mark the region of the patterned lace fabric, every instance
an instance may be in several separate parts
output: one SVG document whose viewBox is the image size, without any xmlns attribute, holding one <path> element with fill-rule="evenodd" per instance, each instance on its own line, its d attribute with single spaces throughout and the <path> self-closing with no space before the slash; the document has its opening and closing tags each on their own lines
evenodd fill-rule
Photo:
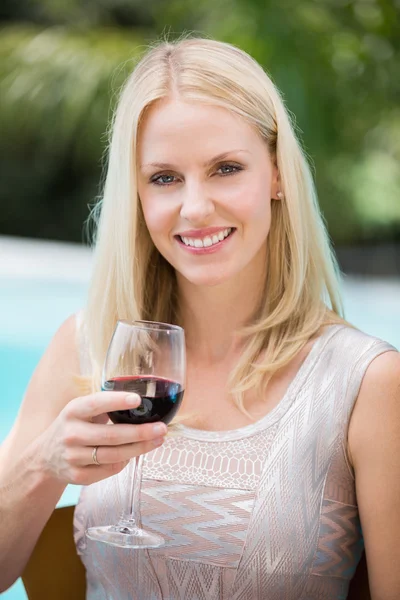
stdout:
<svg viewBox="0 0 400 600">
<path fill-rule="evenodd" d="M 178 435 L 168 438 L 163 446 L 145 456 L 140 476 L 140 506 L 142 523 L 145 528 L 162 535 L 167 541 L 166 546 L 153 550 L 125 550 L 90 541 L 83 535 L 87 526 L 115 523 L 118 519 L 128 484 L 126 470 L 117 476 L 84 488 L 76 510 L 74 524 L 77 549 L 87 569 L 88 600 L 225 600 L 335 600 L 346 598 L 348 586 L 362 552 L 363 544 L 355 493 L 354 479 L 346 457 L 346 443 L 349 418 L 366 368 L 376 356 L 393 348 L 385 343 L 348 327 L 332 326 L 318 339 L 280 403 L 257 423 L 233 431 L 207 432 L 180 426 Z M 82 368 L 86 373 L 89 367 L 82 340 Z"/>
</svg>

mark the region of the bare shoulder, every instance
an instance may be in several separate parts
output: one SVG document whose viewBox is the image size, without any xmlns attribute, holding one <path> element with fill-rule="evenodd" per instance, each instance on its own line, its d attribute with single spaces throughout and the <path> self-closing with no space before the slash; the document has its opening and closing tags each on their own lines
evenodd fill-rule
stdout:
<svg viewBox="0 0 400 600">
<path fill-rule="evenodd" d="M 367 369 L 363 379 L 357 400 L 353 416 L 359 413 L 373 410 L 385 411 L 385 403 L 389 410 L 397 404 L 398 395 L 400 391 L 400 353 L 396 351 L 387 351 L 376 357 L 371 363 Z"/>
<path fill-rule="evenodd" d="M 381 354 L 374 359 L 369 366 L 364 377 L 363 387 L 367 385 L 381 386 L 382 384 L 386 386 L 396 385 L 400 385 L 400 352 L 394 350 L 388 351 Z M 361 394 L 363 391 L 361 388 Z"/>
<path fill-rule="evenodd" d="M 42 371 L 55 368 L 61 370 L 64 380 L 69 374 L 72 368 L 75 374 L 79 374 L 79 350 L 77 342 L 77 319 L 75 313 L 66 319 L 55 333 L 49 344 L 38 365 L 37 370 L 34 375 L 34 378 L 38 377 Z M 46 372 L 46 377 L 50 374 Z M 61 375 L 57 372 L 57 376 Z"/>
<path fill-rule="evenodd" d="M 46 409 L 54 415 L 58 414 L 67 401 L 73 398 L 77 391 L 76 379 L 80 372 L 79 351 L 77 333 L 76 315 L 71 315 L 62 324 L 56 332 L 41 359 L 33 375 L 27 390 L 24 402 L 34 402 L 36 406 L 43 402 Z"/>
<path fill-rule="evenodd" d="M 68 402 L 79 395 L 79 391 L 77 382 L 80 373 L 79 350 L 77 342 L 76 315 L 71 315 L 62 324 L 54 335 L 37 366 L 32 376 L 21 404 L 17 419 L 8 437 L 2 446 L 2 452 L 12 448 L 14 452 L 20 444 L 26 444 L 40 434 L 55 418 Z"/>
<path fill-rule="evenodd" d="M 357 459 L 362 457 L 366 445 L 370 444 L 371 436 L 386 435 L 388 423 L 400 418 L 400 353 L 396 351 L 388 351 L 380 355 L 373 360 L 367 369 L 363 379 L 350 422 L 348 439 L 350 453 L 354 467 L 357 468 Z"/>
</svg>

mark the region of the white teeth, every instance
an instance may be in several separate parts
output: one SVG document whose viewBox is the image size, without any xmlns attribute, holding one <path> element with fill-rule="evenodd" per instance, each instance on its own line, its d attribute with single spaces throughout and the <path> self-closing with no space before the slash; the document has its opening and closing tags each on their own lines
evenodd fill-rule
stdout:
<svg viewBox="0 0 400 600">
<path fill-rule="evenodd" d="M 232 232 L 232 228 L 228 228 L 212 236 L 207 236 L 202 239 L 198 238 L 180 237 L 183 243 L 187 246 L 199 248 L 204 247 L 209 247 L 222 241 Z"/>
</svg>

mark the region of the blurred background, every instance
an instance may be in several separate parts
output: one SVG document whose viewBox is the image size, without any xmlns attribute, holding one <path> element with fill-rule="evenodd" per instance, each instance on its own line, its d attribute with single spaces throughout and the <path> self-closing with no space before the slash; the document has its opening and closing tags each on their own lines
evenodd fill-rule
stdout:
<svg viewBox="0 0 400 600">
<path fill-rule="evenodd" d="M 192 31 L 234 43 L 249 52 L 264 66 L 283 93 L 289 110 L 293 113 L 306 150 L 314 165 L 320 201 L 335 245 L 354 248 L 388 247 L 400 242 L 400 0 L 285 0 L 275 2 L 261 0 L 67 0 L 1 0 L 0 79 L 1 170 L 0 185 L 0 230 L 1 234 L 78 242 L 82 242 L 82 224 L 98 192 L 107 123 L 119 88 L 132 67 L 132 61 L 155 39 L 167 35 L 172 39 L 185 31 Z"/>
<path fill-rule="evenodd" d="M 82 231 L 90 208 L 100 193 L 108 123 L 118 91 L 139 54 L 154 40 L 193 32 L 237 44 L 259 61 L 282 91 L 314 170 L 320 203 L 344 275 L 343 288 L 347 318 L 367 332 L 384 338 L 400 348 L 400 0 L 219 0 L 2 0 L 0 7 L 0 217 L 0 377 L 5 384 L 0 402 L 0 441 L 8 434 L 29 378 L 51 336 L 62 321 L 84 303 L 92 259 Z M 20 582 L 4 595 L 5 600 L 25 598 Z M 75 502 L 77 492 L 75 488 L 64 494 L 63 503 Z"/>
</svg>

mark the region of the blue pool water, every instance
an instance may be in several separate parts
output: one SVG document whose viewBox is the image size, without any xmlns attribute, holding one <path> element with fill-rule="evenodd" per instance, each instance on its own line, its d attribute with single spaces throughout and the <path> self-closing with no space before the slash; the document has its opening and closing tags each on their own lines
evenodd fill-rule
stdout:
<svg viewBox="0 0 400 600">
<path fill-rule="evenodd" d="M 16 416 L 20 402 L 31 375 L 52 335 L 67 316 L 77 311 L 84 303 L 87 286 L 83 283 L 11 278 L 1 278 L 0 283 L 0 379 L 2 383 L 2 391 L 0 399 L 0 442 L 5 438 Z M 388 341 L 400 349 L 400 281 L 367 281 L 347 278 L 344 285 L 346 315 L 347 319 L 365 331 Z M 19 580 L 13 587 L 2 595 L 3 600 L 22 600 L 26 599 L 22 584 Z M 61 499 L 61 504 L 74 504 L 78 495 L 79 489 L 70 485 Z"/>
</svg>

